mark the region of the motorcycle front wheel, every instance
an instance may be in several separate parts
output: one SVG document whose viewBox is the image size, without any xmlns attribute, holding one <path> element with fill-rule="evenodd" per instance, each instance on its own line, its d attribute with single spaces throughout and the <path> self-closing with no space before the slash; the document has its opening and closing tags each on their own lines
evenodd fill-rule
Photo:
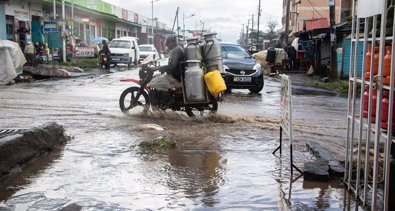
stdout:
<svg viewBox="0 0 395 211">
<path fill-rule="evenodd" d="M 123 91 L 121 95 L 119 100 L 119 104 L 120 108 L 123 113 L 128 113 L 132 108 L 134 112 L 145 112 L 149 110 L 150 104 L 148 94 L 144 91 L 141 92 L 141 94 L 137 100 L 136 98 L 138 93 L 140 92 L 140 88 L 136 87 L 130 87 Z"/>
</svg>

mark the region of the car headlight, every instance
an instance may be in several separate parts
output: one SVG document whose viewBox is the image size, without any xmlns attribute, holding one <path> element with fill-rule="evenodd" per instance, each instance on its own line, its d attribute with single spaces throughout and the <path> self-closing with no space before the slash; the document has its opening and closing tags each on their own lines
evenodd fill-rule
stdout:
<svg viewBox="0 0 395 211">
<path fill-rule="evenodd" d="M 129 53 L 125 53 L 124 55 L 125 57 L 129 57 Z"/>
<path fill-rule="evenodd" d="M 220 73 L 222 74 L 225 74 L 230 68 L 228 66 L 224 65 L 223 66 L 223 73 L 220 69 Z"/>
<path fill-rule="evenodd" d="M 261 65 L 258 63 L 256 63 L 253 68 L 253 70 L 257 71 L 261 71 Z"/>
</svg>

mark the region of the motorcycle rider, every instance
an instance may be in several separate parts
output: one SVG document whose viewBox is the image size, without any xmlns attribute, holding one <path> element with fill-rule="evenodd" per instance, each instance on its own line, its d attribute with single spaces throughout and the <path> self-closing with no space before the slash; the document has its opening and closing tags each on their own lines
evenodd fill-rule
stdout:
<svg viewBox="0 0 395 211">
<path fill-rule="evenodd" d="M 102 40 L 102 44 L 103 46 L 101 50 L 99 52 L 100 60 L 102 60 L 102 58 L 101 54 L 103 53 L 107 58 L 107 60 L 105 64 L 105 68 L 106 70 L 110 70 L 110 53 L 111 53 L 107 43 L 106 40 Z M 102 61 L 99 62 L 102 64 Z"/>
<path fill-rule="evenodd" d="M 160 71 L 161 75 L 154 77 L 148 85 L 148 86 L 156 89 L 156 91 L 150 92 L 151 96 L 152 103 L 159 105 L 168 104 L 172 102 L 171 96 L 168 90 L 173 90 L 182 86 L 181 83 L 181 76 L 183 69 L 182 63 L 185 62 L 185 53 L 183 48 L 178 44 L 176 36 L 169 36 L 166 40 L 166 45 L 170 52 L 170 56 L 168 60 L 168 65 L 162 66 L 155 69 Z"/>
</svg>

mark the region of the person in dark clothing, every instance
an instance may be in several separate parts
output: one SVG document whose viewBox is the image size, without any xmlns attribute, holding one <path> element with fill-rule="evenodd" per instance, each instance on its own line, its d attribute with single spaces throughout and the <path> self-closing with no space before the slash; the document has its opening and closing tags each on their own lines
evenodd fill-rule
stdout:
<svg viewBox="0 0 395 211">
<path fill-rule="evenodd" d="M 107 43 L 106 40 L 102 40 L 102 45 L 103 45 L 102 49 L 98 52 L 99 57 L 100 55 L 101 64 L 103 61 L 102 62 L 103 57 L 102 54 L 104 54 L 104 55 L 107 59 L 106 63 L 105 64 L 105 69 L 108 70 L 110 69 L 110 58 L 111 60 L 110 55 L 111 53 Z"/>
<path fill-rule="evenodd" d="M 181 76 L 183 69 L 183 67 L 181 63 L 185 61 L 185 53 L 183 48 L 177 43 L 177 39 L 174 35 L 166 39 L 166 45 L 170 51 L 170 56 L 168 61 L 168 65 L 156 68 L 153 68 L 153 70 L 159 70 L 162 74 L 155 76 L 148 85 L 149 87 L 154 88 L 150 93 L 150 98 L 151 102 L 154 107 L 159 107 L 166 108 L 174 102 L 174 100 L 171 96 L 169 90 L 173 90 L 176 88 L 182 87 L 181 80 Z"/>
<path fill-rule="evenodd" d="M 167 72 L 166 73 L 171 75 L 172 76 L 180 82 L 181 80 L 182 65 L 179 63 L 185 62 L 185 54 L 184 50 L 177 42 L 177 40 L 175 36 L 171 36 L 166 39 L 166 45 L 171 52 L 170 51 L 170 56 L 168 61 L 168 65 L 164 66 L 163 66 L 159 69 L 161 73 Z"/>
<path fill-rule="evenodd" d="M 18 28 L 17 32 L 19 36 L 20 45 L 23 51 L 26 45 L 27 38 L 26 34 L 30 33 L 29 32 L 29 30 L 25 27 L 25 23 L 21 21 L 19 29 Z"/>
<path fill-rule="evenodd" d="M 285 48 L 285 50 L 288 56 L 289 62 L 290 70 L 295 70 L 298 68 L 296 67 L 297 61 L 296 56 L 297 52 L 295 48 L 292 45 L 288 44 Z"/>
</svg>

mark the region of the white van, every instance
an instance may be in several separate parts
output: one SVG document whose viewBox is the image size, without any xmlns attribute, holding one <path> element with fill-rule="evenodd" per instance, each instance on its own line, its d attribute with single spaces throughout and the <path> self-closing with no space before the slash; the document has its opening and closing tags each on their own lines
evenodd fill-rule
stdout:
<svg viewBox="0 0 395 211">
<path fill-rule="evenodd" d="M 111 61 L 110 63 L 115 65 L 120 64 L 127 64 L 129 69 L 130 68 L 132 64 L 137 65 L 140 58 L 140 53 L 137 40 L 139 39 L 135 37 L 120 37 L 122 38 L 117 38 L 112 40 L 109 46 L 109 48 L 111 52 Z"/>
</svg>

